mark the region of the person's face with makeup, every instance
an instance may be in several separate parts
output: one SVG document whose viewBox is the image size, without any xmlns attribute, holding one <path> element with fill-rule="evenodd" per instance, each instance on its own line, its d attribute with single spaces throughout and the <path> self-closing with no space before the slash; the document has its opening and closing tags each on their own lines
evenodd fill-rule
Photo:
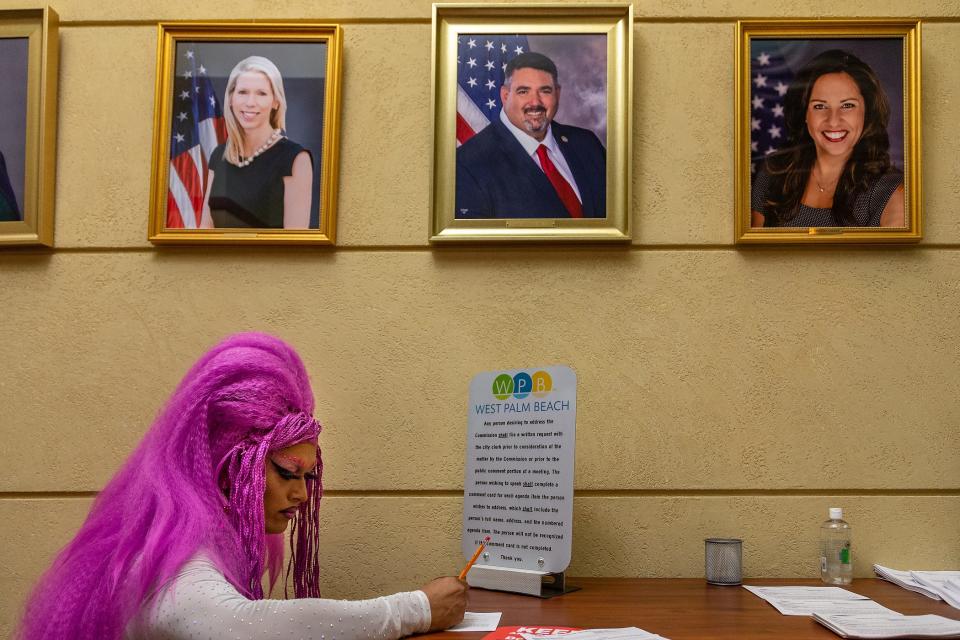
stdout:
<svg viewBox="0 0 960 640">
<path fill-rule="evenodd" d="M 806 121 L 809 134 L 815 143 L 818 157 L 833 156 L 848 158 L 852 153 L 863 132 L 865 119 L 865 102 L 858 86 L 851 76 L 843 72 L 823 74 L 817 79 L 812 88 L 807 108 Z"/>
<path fill-rule="evenodd" d="M 316 481 L 317 446 L 316 442 L 306 442 L 268 453 L 266 463 L 266 480 L 264 496 L 264 516 L 265 530 L 267 534 L 279 534 L 285 531 L 290 521 L 294 518 L 299 507 L 308 497 L 307 482 Z"/>
<path fill-rule="evenodd" d="M 260 128 L 270 128 L 270 115 L 280 106 L 275 96 L 271 82 L 265 73 L 258 71 L 247 71 L 237 77 L 235 87 L 231 97 L 231 108 L 239 126 L 245 130 L 254 130 Z"/>
</svg>

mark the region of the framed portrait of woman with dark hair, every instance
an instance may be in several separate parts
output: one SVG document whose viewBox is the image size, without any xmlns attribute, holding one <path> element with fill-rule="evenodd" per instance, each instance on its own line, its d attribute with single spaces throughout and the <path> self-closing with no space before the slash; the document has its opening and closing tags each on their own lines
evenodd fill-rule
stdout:
<svg viewBox="0 0 960 640">
<path fill-rule="evenodd" d="M 335 237 L 340 68 L 342 37 L 339 25 L 281 24 L 161 23 L 159 39 L 151 214 L 149 239 L 154 243 L 305 244 L 333 244 Z"/>
<path fill-rule="evenodd" d="M 58 15 L 49 8 L 0 11 L 0 153 L 0 246 L 53 245 L 56 130 L 56 96 L 58 69 Z"/>
<path fill-rule="evenodd" d="M 832 21 L 739 21 L 737 44 L 736 213 L 736 242 L 741 243 L 773 243 L 915 242 L 921 238 L 920 99 L 920 22 L 915 20 L 854 20 Z"/>
</svg>

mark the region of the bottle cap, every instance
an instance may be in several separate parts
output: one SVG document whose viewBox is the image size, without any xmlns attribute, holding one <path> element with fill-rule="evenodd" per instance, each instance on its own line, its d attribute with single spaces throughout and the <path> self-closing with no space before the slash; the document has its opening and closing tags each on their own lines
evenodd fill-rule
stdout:
<svg viewBox="0 0 960 640">
<path fill-rule="evenodd" d="M 830 519 L 837 520 L 841 520 L 843 516 L 842 508 L 829 508 L 829 515 Z"/>
</svg>

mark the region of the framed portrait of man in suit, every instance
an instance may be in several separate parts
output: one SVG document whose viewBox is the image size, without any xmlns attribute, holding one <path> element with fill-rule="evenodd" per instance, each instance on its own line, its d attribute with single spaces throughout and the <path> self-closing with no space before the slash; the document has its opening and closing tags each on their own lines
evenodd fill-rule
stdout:
<svg viewBox="0 0 960 640">
<path fill-rule="evenodd" d="M 51 8 L 0 11 L 0 166 L 0 246 L 53 245 L 56 127 L 56 92 L 58 53 L 58 16 Z"/>
<path fill-rule="evenodd" d="M 629 241 L 630 134 L 632 14 L 631 5 L 590 7 L 435 5 L 433 20 L 434 71 L 433 75 L 434 147 L 431 240 L 435 242 L 474 241 Z"/>
</svg>

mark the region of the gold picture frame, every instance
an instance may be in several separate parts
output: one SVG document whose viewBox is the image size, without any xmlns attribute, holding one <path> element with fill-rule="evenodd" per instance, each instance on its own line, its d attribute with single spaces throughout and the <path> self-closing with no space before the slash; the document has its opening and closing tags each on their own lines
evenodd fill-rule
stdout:
<svg viewBox="0 0 960 640">
<path fill-rule="evenodd" d="M 736 243 L 906 243 L 922 239 L 920 83 L 921 79 L 921 21 L 912 19 L 868 19 L 812 20 L 777 19 L 738 21 L 736 38 L 735 237 Z"/>
<path fill-rule="evenodd" d="M 334 244 L 336 227 L 343 30 L 339 24 L 283 23 L 170 22 L 159 24 L 149 239 L 154 244 Z M 265 103 L 257 102 L 256 95 L 267 96 Z M 252 103 L 239 104 L 249 96 Z"/>
<path fill-rule="evenodd" d="M 633 9 L 631 4 L 601 4 L 579 5 L 435 4 L 433 9 L 432 74 L 433 151 L 430 238 L 433 243 L 560 241 L 630 241 L 631 235 Z M 547 80 L 533 89 L 541 105 L 529 106 L 527 82 L 508 82 L 514 71 Z M 540 143 L 547 147 L 547 168 L 540 159 Z M 536 124 L 513 122 L 530 116 Z"/>
<path fill-rule="evenodd" d="M 53 9 L 48 8 L 0 11 L 0 75 L 4 84 L 0 97 L 0 246 L 54 246 L 54 222 L 57 107 L 57 86 L 59 50 L 58 33 L 59 17 Z"/>
</svg>

